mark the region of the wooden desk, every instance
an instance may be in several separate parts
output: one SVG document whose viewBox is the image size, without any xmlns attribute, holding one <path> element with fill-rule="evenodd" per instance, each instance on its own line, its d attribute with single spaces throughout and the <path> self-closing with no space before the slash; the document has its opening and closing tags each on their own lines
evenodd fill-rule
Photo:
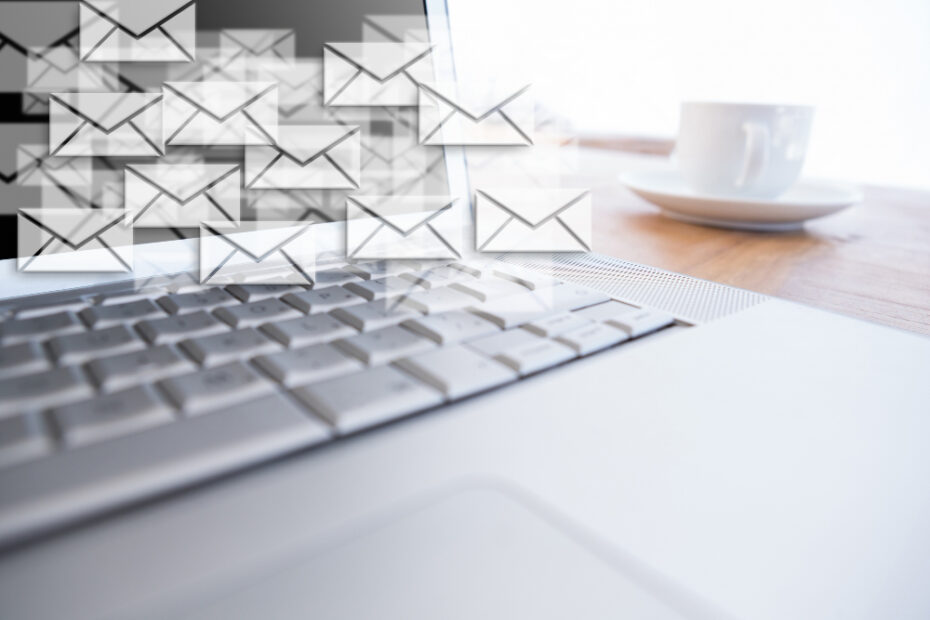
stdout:
<svg viewBox="0 0 930 620">
<path fill-rule="evenodd" d="M 807 224 L 803 231 L 787 233 L 761 233 L 724 230 L 683 223 L 661 216 L 657 209 L 621 186 L 616 175 L 626 170 L 652 168 L 670 165 L 664 155 L 646 154 L 638 147 L 636 155 L 609 150 L 582 149 L 580 158 L 585 178 L 592 184 L 595 203 L 594 250 L 612 256 L 731 285 L 908 330 L 930 335 L 930 193 L 866 186 L 864 203 L 843 212 Z"/>
</svg>

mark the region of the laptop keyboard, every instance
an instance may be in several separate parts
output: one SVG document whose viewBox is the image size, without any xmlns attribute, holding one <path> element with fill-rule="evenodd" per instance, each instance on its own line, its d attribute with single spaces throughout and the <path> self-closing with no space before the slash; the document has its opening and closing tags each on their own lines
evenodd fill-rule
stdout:
<svg viewBox="0 0 930 620">
<path fill-rule="evenodd" d="M 0 319 L 0 534 L 0 544 L 353 433 L 482 392 L 657 331 L 675 322 L 670 316 L 624 304 L 592 290 L 498 262 L 426 265 L 413 261 L 381 261 L 318 272 L 315 286 L 238 284 L 224 287 L 201 286 L 192 280 L 153 280 L 119 291 L 111 285 L 13 302 Z"/>
</svg>

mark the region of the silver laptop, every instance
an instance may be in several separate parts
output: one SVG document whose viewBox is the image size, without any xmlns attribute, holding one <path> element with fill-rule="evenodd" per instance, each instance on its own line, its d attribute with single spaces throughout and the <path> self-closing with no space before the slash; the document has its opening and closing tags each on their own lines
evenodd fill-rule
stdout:
<svg viewBox="0 0 930 620">
<path fill-rule="evenodd" d="M 195 239 L 137 245 L 134 278 L 22 274 L 4 260 L 0 361 L 0 615 L 4 618 L 778 618 L 925 618 L 930 616 L 930 500 L 930 380 L 930 339 L 593 253 L 492 256 L 470 252 L 453 261 L 331 261 L 344 248 L 345 224 L 314 225 L 329 266 L 303 285 L 199 284 Z M 466 159 L 460 150 L 444 151 L 449 195 L 472 197 Z M 430 37 L 439 47 L 452 48 L 446 3 L 426 1 Z"/>
</svg>

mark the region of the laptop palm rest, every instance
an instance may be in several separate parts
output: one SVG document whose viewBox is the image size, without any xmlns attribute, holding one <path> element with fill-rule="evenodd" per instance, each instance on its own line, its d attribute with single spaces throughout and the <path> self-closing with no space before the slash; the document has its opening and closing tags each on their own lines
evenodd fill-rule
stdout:
<svg viewBox="0 0 930 620">
<path fill-rule="evenodd" d="M 292 556 L 290 562 L 213 594 L 209 600 L 191 601 L 181 609 L 171 609 L 171 617 L 204 620 L 209 619 L 252 618 L 420 620 L 487 620 L 593 618 L 661 619 L 697 617 L 672 604 L 653 588 L 642 588 L 619 567 L 561 529 L 553 520 L 508 492 L 489 487 L 474 487 L 452 493 L 373 525 L 345 541 Z"/>
</svg>

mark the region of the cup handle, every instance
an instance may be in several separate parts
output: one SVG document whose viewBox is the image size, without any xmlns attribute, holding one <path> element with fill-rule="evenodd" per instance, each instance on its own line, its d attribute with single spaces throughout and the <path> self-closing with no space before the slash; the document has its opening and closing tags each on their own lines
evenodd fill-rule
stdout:
<svg viewBox="0 0 930 620">
<path fill-rule="evenodd" d="M 746 136 L 746 142 L 744 154 L 742 171 L 736 181 L 736 186 L 741 188 L 752 184 L 762 173 L 768 165 L 770 149 L 770 134 L 768 126 L 756 123 L 746 122 L 741 126 Z"/>
</svg>

